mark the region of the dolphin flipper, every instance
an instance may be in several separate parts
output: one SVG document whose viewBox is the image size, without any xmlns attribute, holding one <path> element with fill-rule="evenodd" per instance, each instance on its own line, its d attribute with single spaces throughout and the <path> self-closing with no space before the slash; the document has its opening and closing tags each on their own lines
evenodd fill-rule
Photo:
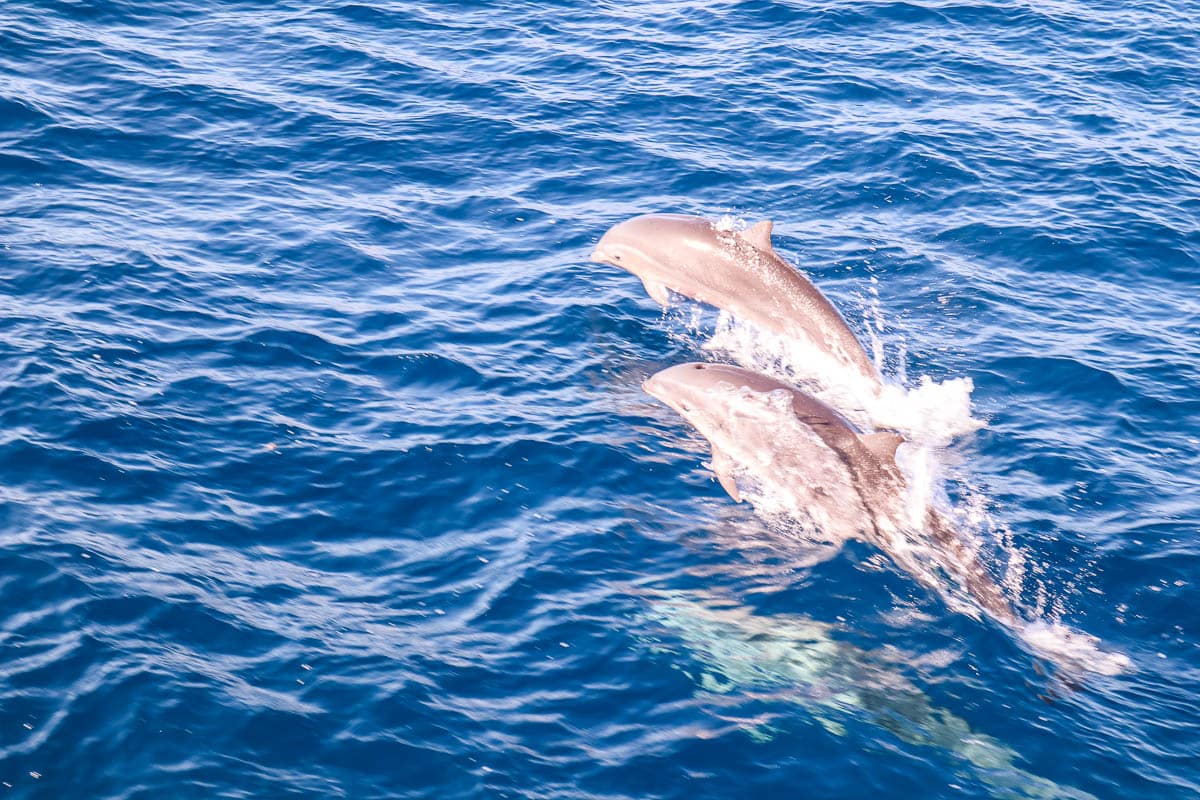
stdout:
<svg viewBox="0 0 1200 800">
<path fill-rule="evenodd" d="M 712 455 L 712 468 L 720 484 L 735 502 L 740 503 L 742 499 L 733 475 L 734 463 L 730 457 L 722 451 L 714 449 Z"/>
<path fill-rule="evenodd" d="M 649 296 L 664 308 L 668 306 L 670 302 L 670 296 L 666 286 L 661 283 L 655 282 L 646 278 L 642 278 L 643 284 Z"/>
</svg>

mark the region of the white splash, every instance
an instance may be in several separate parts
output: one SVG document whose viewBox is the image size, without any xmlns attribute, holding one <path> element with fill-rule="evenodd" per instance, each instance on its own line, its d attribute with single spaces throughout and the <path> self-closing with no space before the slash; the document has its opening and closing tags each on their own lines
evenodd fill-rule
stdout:
<svg viewBox="0 0 1200 800">
<path fill-rule="evenodd" d="M 956 437 L 983 428 L 983 422 L 972 416 L 970 400 L 973 385 L 969 378 L 956 378 L 937 383 L 924 375 L 913 389 L 885 381 L 882 390 L 831 355 L 826 348 L 803 338 L 785 338 L 737 321 L 732 315 L 722 311 L 718 317 L 715 333 L 701 345 L 717 359 L 731 359 L 742 366 L 801 386 L 863 428 L 885 428 L 898 431 L 911 442 L 943 447 Z M 876 353 L 883 354 L 881 344 Z"/>
<path fill-rule="evenodd" d="M 1132 662 L 1125 654 L 1102 650 L 1100 640 L 1094 636 L 1059 623 L 1042 620 L 1037 620 L 1026 625 L 1021 632 L 1021 638 L 1034 653 L 1058 665 L 1069 672 L 1078 674 L 1088 672 L 1112 676 L 1126 673 L 1132 669 Z"/>
<path fill-rule="evenodd" d="M 732 232 L 744 230 L 747 227 L 744 219 L 728 214 L 726 214 L 717 220 L 714 226 L 716 230 L 723 232 Z"/>
</svg>

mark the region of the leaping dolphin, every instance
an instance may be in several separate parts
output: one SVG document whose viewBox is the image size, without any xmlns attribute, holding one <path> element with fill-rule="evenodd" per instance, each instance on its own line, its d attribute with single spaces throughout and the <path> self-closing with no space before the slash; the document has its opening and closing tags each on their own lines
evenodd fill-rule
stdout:
<svg viewBox="0 0 1200 800">
<path fill-rule="evenodd" d="M 591 260 L 623 268 L 641 278 L 647 293 L 663 307 L 669 303 L 669 290 L 727 311 L 738 318 L 779 336 L 809 341 L 866 381 L 877 394 L 881 384 L 881 375 L 835 306 L 806 278 L 777 255 L 771 243 L 772 221 L 763 221 L 743 231 L 725 229 L 702 217 L 673 214 L 651 214 L 635 217 L 610 228 L 598 242 Z"/>
<path fill-rule="evenodd" d="M 826 537 L 837 541 L 855 537 L 873 543 L 918 580 L 938 590 L 945 589 L 935 570 L 944 571 L 965 589 L 974 605 L 1008 628 L 1018 628 L 1022 623 L 999 586 L 945 518 L 932 508 L 909 511 L 905 480 L 895 461 L 895 451 L 904 439 L 893 433 L 862 434 L 832 408 L 786 383 L 736 366 L 690 362 L 662 370 L 645 381 L 643 389 L 678 412 L 709 441 L 712 451 L 711 466 L 725 490 L 740 503 L 745 483 L 759 489 L 757 502 L 782 503 L 784 513 L 811 522 Z"/>
</svg>

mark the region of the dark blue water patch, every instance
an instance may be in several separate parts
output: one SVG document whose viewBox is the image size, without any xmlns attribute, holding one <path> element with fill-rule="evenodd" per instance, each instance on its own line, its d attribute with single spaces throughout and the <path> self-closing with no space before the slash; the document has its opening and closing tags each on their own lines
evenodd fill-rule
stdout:
<svg viewBox="0 0 1200 800">
<path fill-rule="evenodd" d="M 21 440 L 4 444 L 4 457 L 12 470 L 23 476 L 16 486 L 43 487 L 49 490 L 71 486 L 83 488 L 99 500 L 106 502 L 126 502 L 132 499 L 151 499 L 162 496 L 170 490 L 173 481 L 170 477 L 152 469 L 119 466 L 111 460 L 83 451 L 79 451 Z"/>
<path fill-rule="evenodd" d="M 19 97 L 4 97 L 0 102 L 0 120 L 3 120 L 5 134 L 14 133 L 18 134 L 51 123 L 53 118 L 50 114 L 34 105 L 27 99 Z"/>
</svg>

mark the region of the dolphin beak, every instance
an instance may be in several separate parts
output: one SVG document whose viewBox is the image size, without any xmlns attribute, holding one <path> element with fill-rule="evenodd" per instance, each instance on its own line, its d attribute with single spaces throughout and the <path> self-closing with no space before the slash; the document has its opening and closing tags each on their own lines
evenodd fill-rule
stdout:
<svg viewBox="0 0 1200 800">
<path fill-rule="evenodd" d="M 643 381 L 642 386 L 643 391 L 657 398 L 659 396 L 655 391 L 660 388 L 660 382 L 656 378 L 658 377 L 653 375 Z"/>
</svg>

